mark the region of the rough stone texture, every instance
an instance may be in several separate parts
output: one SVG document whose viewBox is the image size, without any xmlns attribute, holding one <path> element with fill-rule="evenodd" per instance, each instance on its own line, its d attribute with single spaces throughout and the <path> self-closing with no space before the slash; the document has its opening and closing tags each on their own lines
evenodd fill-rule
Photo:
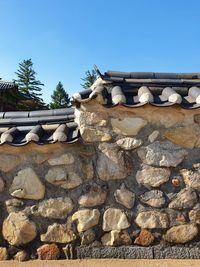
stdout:
<svg viewBox="0 0 200 267">
<path fill-rule="evenodd" d="M 9 244 L 18 246 L 26 244 L 30 242 L 36 237 L 37 233 L 36 227 L 35 223 L 31 221 L 25 216 L 23 212 L 20 212 L 16 213 L 10 213 L 8 217 L 4 220 L 3 224 L 3 228 L 2 230 L 4 238 L 9 242 Z"/>
<path fill-rule="evenodd" d="M 198 224 L 200 224 L 200 204 L 198 203 L 193 209 L 189 211 L 189 218 L 191 222 Z"/>
<path fill-rule="evenodd" d="M 63 224 L 59 224 L 55 223 L 52 225 L 48 226 L 47 232 L 46 233 L 41 235 L 40 237 L 41 241 L 45 242 L 56 243 L 69 243 L 75 240 L 76 239 L 76 235 L 74 233 L 71 229 L 68 229 L 67 225 Z"/>
<path fill-rule="evenodd" d="M 74 253 L 74 249 L 72 245 L 71 244 L 67 244 L 66 246 L 62 248 L 63 251 L 67 260 L 74 259 L 75 257 Z"/>
<path fill-rule="evenodd" d="M 119 209 L 113 208 L 109 208 L 104 212 L 103 219 L 103 223 L 102 227 L 104 231 L 119 230 L 125 229 L 129 227 L 130 225 L 124 212 Z"/>
<path fill-rule="evenodd" d="M 43 199 L 44 197 L 45 192 L 45 188 L 43 184 L 41 182 L 39 178 L 35 172 L 32 168 L 27 168 L 18 172 L 17 176 L 14 177 L 12 184 L 10 188 L 10 192 L 13 197 L 21 198 L 26 199 L 31 199 L 36 200 Z"/>
<path fill-rule="evenodd" d="M 182 162 L 184 158 L 188 153 L 186 150 L 177 145 L 172 143 L 169 141 L 157 141 L 147 146 L 139 148 L 138 153 L 138 155 L 145 164 L 164 167 L 175 167 Z"/>
<path fill-rule="evenodd" d="M 196 189 L 196 190 L 200 191 L 200 172 L 199 170 L 195 171 L 188 170 L 186 169 L 182 169 L 180 172 L 184 180 L 185 184 L 192 188 Z"/>
<path fill-rule="evenodd" d="M 101 130 L 99 129 L 87 126 L 81 126 L 80 128 L 80 132 L 82 137 L 85 142 L 106 142 L 111 140 L 112 138 L 112 136 L 105 130 L 101 129 Z"/>
<path fill-rule="evenodd" d="M 32 207 L 32 211 L 33 215 L 40 216 L 48 218 L 57 219 L 62 219 L 66 218 L 73 208 L 73 204 L 71 199 L 67 197 L 60 197 L 58 198 L 52 198 L 45 200 L 41 202 L 37 205 Z"/>
<path fill-rule="evenodd" d="M 197 247 L 192 248 L 188 247 L 170 246 L 164 247 L 160 245 L 157 246 L 153 248 L 154 256 L 155 259 L 200 259 L 200 249 Z"/>
<path fill-rule="evenodd" d="M 117 202 L 122 205 L 129 209 L 130 209 L 134 206 L 135 200 L 135 193 L 132 192 L 127 189 L 126 188 L 124 184 L 121 184 L 123 185 L 119 188 L 121 189 L 117 189 L 114 194 L 116 202 Z"/>
<path fill-rule="evenodd" d="M 24 206 L 24 202 L 22 200 L 16 199 L 10 199 L 5 202 L 6 208 L 8 213 L 15 212 L 16 212 L 21 208 Z"/>
<path fill-rule="evenodd" d="M 16 260 L 20 262 L 26 261 L 29 260 L 29 256 L 27 252 L 25 250 L 21 250 L 17 252 L 14 256 L 14 260 Z"/>
<path fill-rule="evenodd" d="M 142 211 L 144 212 L 140 212 L 136 218 L 135 223 L 141 227 L 141 228 L 154 229 L 154 228 L 163 229 L 167 228 L 169 224 L 169 219 L 167 214 L 163 212 L 157 211 Z"/>
<path fill-rule="evenodd" d="M 127 137 L 117 140 L 116 144 L 120 147 L 125 150 L 132 150 L 137 148 L 141 146 L 142 145 L 142 141 L 143 140 L 134 138 L 128 137 Z"/>
<path fill-rule="evenodd" d="M 195 146 L 199 147 L 199 141 L 200 131 L 200 127 L 196 124 L 191 125 L 182 127 L 177 127 L 169 130 L 164 133 L 164 137 L 171 141 L 172 142 L 183 147 L 191 149 L 195 147 Z"/>
<path fill-rule="evenodd" d="M 197 202 L 197 195 L 195 191 L 191 188 L 184 188 L 177 194 L 169 204 L 169 208 L 175 209 L 179 209 L 192 208 Z"/>
<path fill-rule="evenodd" d="M 97 165 L 97 172 L 99 176 L 99 178 L 105 181 L 113 180 L 124 179 L 128 176 L 131 170 L 131 168 L 129 160 L 125 153 L 125 152 L 119 150 L 118 146 L 115 144 L 101 143 L 103 144 L 100 144 L 98 148 L 99 148 Z"/>
<path fill-rule="evenodd" d="M 5 185 L 4 181 L 2 177 L 0 177 L 0 193 L 4 191 L 5 187 Z"/>
<path fill-rule="evenodd" d="M 160 132 L 156 130 L 154 131 L 149 135 L 148 140 L 150 143 L 153 143 L 158 137 L 160 133 L 158 133 Z"/>
<path fill-rule="evenodd" d="M 175 187 L 179 187 L 181 183 L 181 182 L 179 178 L 173 178 L 172 181 L 171 181 L 173 186 Z"/>
<path fill-rule="evenodd" d="M 130 117 L 126 117 L 122 119 L 121 120 L 117 118 L 111 118 L 111 123 L 114 133 L 115 131 L 118 135 L 119 134 L 127 136 L 137 135 L 138 133 L 147 123 L 144 119 L 137 117 L 132 118 Z"/>
<path fill-rule="evenodd" d="M 96 206 L 101 205 L 105 202 L 107 194 L 107 192 L 99 186 L 95 185 L 90 188 L 89 192 L 85 194 L 80 197 L 78 202 L 81 207 L 92 207 Z"/>
<path fill-rule="evenodd" d="M 45 244 L 43 245 L 37 249 L 38 259 L 43 260 L 55 260 L 59 259 L 60 255 L 60 252 L 58 246 L 55 244 Z"/>
<path fill-rule="evenodd" d="M 0 261 L 4 261 L 8 259 L 8 255 L 7 248 L 3 247 L 0 247 Z"/>
<path fill-rule="evenodd" d="M 82 185 L 82 180 L 80 176 L 74 172 L 69 172 L 67 173 L 65 168 L 61 167 L 53 167 L 51 168 L 50 168 L 45 176 L 45 179 L 50 183 L 57 186 L 60 186 L 65 189 L 72 189 L 78 187 L 81 183 Z"/>
<path fill-rule="evenodd" d="M 145 229 L 142 229 L 140 232 L 139 236 L 135 239 L 134 244 L 140 245 L 143 246 L 148 246 L 152 244 L 154 240 L 155 239 L 153 234 L 149 231 Z"/>
<path fill-rule="evenodd" d="M 85 232 L 81 233 L 81 245 L 87 245 L 91 244 L 94 240 L 95 242 L 95 238 L 96 236 L 94 230 L 90 229 L 86 230 Z"/>
<path fill-rule="evenodd" d="M 137 172 L 136 177 L 136 179 L 138 183 L 143 185 L 148 188 L 151 187 L 158 187 L 164 183 L 165 183 L 168 181 L 169 181 L 170 174 L 170 170 L 167 168 L 157 168 L 149 166 L 146 165 L 145 167 L 144 165 L 142 170 Z"/>
<path fill-rule="evenodd" d="M 183 244 L 192 240 L 198 233 L 198 227 L 193 224 L 185 224 L 181 225 L 175 226 L 169 229 L 163 237 L 165 241 L 175 243 L 179 243 Z"/>
<path fill-rule="evenodd" d="M 140 195 L 140 201 L 150 206 L 160 208 L 165 205 L 165 200 L 164 193 L 162 191 L 158 190 L 153 190 L 149 191 L 144 193 L 145 194 Z"/>
<path fill-rule="evenodd" d="M 72 216 L 72 221 L 77 221 L 77 228 L 78 232 L 82 232 L 87 230 L 98 224 L 100 215 L 100 213 L 98 209 L 85 209 L 75 212 Z"/>
<path fill-rule="evenodd" d="M 118 230 L 113 230 L 107 233 L 102 236 L 101 241 L 104 246 L 114 246 L 129 245 L 133 242 L 132 241 L 127 231 L 125 230 L 122 231 Z"/>
<path fill-rule="evenodd" d="M 93 179 L 94 175 L 94 170 L 93 163 L 91 159 L 91 158 L 86 157 L 82 157 L 82 161 L 81 159 L 82 165 L 82 172 L 84 179 L 85 180 L 89 180 Z"/>
<path fill-rule="evenodd" d="M 65 165 L 73 164 L 75 160 L 73 155 L 70 153 L 66 153 L 62 155 L 54 158 L 49 159 L 48 162 L 49 164 L 53 166 L 56 165 L 63 165 L 67 164 Z"/>
<path fill-rule="evenodd" d="M 0 170 L 7 173 L 8 172 L 12 170 L 18 165 L 19 165 L 20 161 L 20 158 L 18 156 L 5 154 L 1 154 L 0 166 Z"/>
<path fill-rule="evenodd" d="M 88 126 L 99 126 L 103 127 L 107 125 L 107 115 L 99 112 L 98 113 L 83 111 L 85 112 L 80 112 L 78 118 L 79 116 L 79 123 L 80 127 L 85 125 Z"/>
</svg>

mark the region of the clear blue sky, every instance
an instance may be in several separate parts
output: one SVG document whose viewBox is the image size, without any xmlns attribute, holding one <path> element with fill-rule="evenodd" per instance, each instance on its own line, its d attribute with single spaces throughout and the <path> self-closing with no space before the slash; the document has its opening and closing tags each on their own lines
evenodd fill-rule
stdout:
<svg viewBox="0 0 200 267">
<path fill-rule="evenodd" d="M 45 85 L 43 92 L 44 100 L 49 103 L 51 94 L 57 83 L 61 81 L 68 92 L 72 94 L 80 89 L 81 77 L 83 77 L 86 70 L 91 69 L 95 62 L 103 73 L 107 69 L 129 71 L 200 72 L 200 0 L 194 0 L 112 0 L 0 0 L 0 77 L 9 80 L 16 78 L 14 74 L 20 61 L 27 58 L 32 58 L 38 77 Z"/>
</svg>

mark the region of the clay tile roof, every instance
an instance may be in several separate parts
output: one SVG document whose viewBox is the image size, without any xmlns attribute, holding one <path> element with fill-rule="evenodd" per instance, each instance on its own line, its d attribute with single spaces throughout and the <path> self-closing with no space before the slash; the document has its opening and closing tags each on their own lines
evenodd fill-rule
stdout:
<svg viewBox="0 0 200 267">
<path fill-rule="evenodd" d="M 13 82 L 10 81 L 6 81 L 0 80 L 0 91 L 10 90 L 15 89 L 17 89 L 17 85 Z"/>
</svg>

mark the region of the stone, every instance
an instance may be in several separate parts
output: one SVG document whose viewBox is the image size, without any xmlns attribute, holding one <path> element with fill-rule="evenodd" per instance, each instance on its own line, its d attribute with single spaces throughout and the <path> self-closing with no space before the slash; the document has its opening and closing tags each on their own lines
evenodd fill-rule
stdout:
<svg viewBox="0 0 200 267">
<path fill-rule="evenodd" d="M 72 245 L 73 244 L 67 244 L 66 246 L 62 248 L 62 249 L 67 260 L 75 259 L 74 258 L 74 249 Z"/>
<path fill-rule="evenodd" d="M 167 231 L 165 235 L 163 237 L 164 240 L 171 243 L 183 244 L 188 242 L 192 240 L 198 233 L 198 229 L 196 225 L 192 224 L 181 224 L 183 225 L 174 226 L 168 230 Z"/>
<path fill-rule="evenodd" d="M 200 208 L 198 205 L 197 209 L 195 206 L 194 209 L 190 210 L 189 213 L 189 218 L 191 222 L 196 224 L 200 224 Z"/>
<path fill-rule="evenodd" d="M 46 218 L 59 219 L 63 219 L 67 218 L 68 214 L 72 211 L 73 207 L 73 205 L 72 200 L 68 197 L 60 197 L 58 198 L 51 198 L 43 201 L 39 203 L 39 204 L 32 207 L 32 214 L 37 216 L 41 216 Z"/>
<path fill-rule="evenodd" d="M 102 236 L 101 241 L 104 247 L 105 246 L 118 246 L 127 245 L 131 245 L 132 241 L 130 237 L 130 236 L 126 230 L 121 230 L 123 231 L 117 230 L 113 230 L 107 233 Z"/>
<path fill-rule="evenodd" d="M 19 165 L 20 161 L 20 158 L 17 156 L 13 155 L 3 154 L 1 152 L 0 168 L 0 170 L 4 172 L 8 172 L 12 170 L 18 165 Z"/>
<path fill-rule="evenodd" d="M 147 166 L 143 166 L 143 169 L 137 172 L 136 175 L 136 179 L 139 185 L 140 184 L 141 184 L 148 188 L 151 187 L 158 187 L 163 184 L 169 181 L 170 173 L 170 169 L 166 168 L 158 168 L 145 165 Z"/>
<path fill-rule="evenodd" d="M 111 133 L 110 135 L 107 131 L 107 129 L 99 129 L 87 126 L 81 126 L 80 128 L 80 132 L 82 139 L 86 142 L 107 142 L 111 140 L 112 138 Z"/>
<path fill-rule="evenodd" d="M 154 240 L 155 239 L 153 234 L 149 231 L 145 229 L 142 229 L 140 232 L 139 236 L 137 237 L 136 238 L 134 242 L 134 244 L 140 245 L 143 246 L 148 246 L 152 244 Z"/>
<path fill-rule="evenodd" d="M 142 145 L 142 141 L 143 140 L 134 138 L 128 137 L 127 137 L 117 140 L 116 144 L 120 147 L 125 150 L 132 150 L 137 148 L 141 146 Z"/>
<path fill-rule="evenodd" d="M 23 212 L 13 213 L 15 212 L 11 213 L 10 213 L 8 217 L 4 220 L 3 225 L 2 232 L 4 237 L 9 243 L 9 244 L 17 246 L 23 245 L 28 243 L 35 239 L 36 235 L 37 235 L 37 231 L 35 223 L 29 220 L 27 216 L 25 216 Z"/>
<path fill-rule="evenodd" d="M 148 165 L 151 165 L 163 167 L 175 167 L 181 163 L 187 155 L 188 153 L 186 150 L 175 144 L 169 141 L 155 141 L 155 142 L 145 147 L 142 147 L 138 149 L 138 155 L 143 162 L 144 163 Z"/>
<path fill-rule="evenodd" d="M 180 179 L 178 178 L 173 178 L 172 181 L 172 185 L 175 187 L 179 187 L 181 183 Z"/>
<path fill-rule="evenodd" d="M 20 211 L 18 210 L 24 206 L 24 202 L 22 200 L 16 199 L 9 199 L 5 201 L 6 208 L 8 213 Z"/>
<path fill-rule="evenodd" d="M 37 249 L 38 259 L 41 260 L 58 260 L 60 256 L 60 251 L 57 245 L 55 244 L 45 244 L 43 245 Z"/>
<path fill-rule="evenodd" d="M 83 111 L 85 112 L 80 112 L 78 116 L 79 120 L 79 123 L 80 127 L 84 126 L 96 126 L 105 127 L 107 124 L 107 117 L 108 117 L 106 113 L 103 114 L 99 112 L 91 112 Z"/>
<path fill-rule="evenodd" d="M 32 157 L 33 161 L 35 161 L 35 163 L 40 164 L 41 164 L 48 160 L 50 156 L 50 154 L 44 153 L 37 153 L 37 152 L 33 154 Z"/>
<path fill-rule="evenodd" d="M 100 213 L 98 209 L 85 209 L 75 212 L 72 216 L 72 221 L 77 221 L 77 228 L 78 232 L 82 232 L 87 230 L 91 228 L 99 223 Z"/>
<path fill-rule="evenodd" d="M 0 247 L 0 261 L 4 261 L 8 259 L 8 255 L 7 248 L 3 247 Z"/>
<path fill-rule="evenodd" d="M 82 157 L 82 166 L 81 170 L 84 178 L 84 180 L 89 180 L 93 179 L 94 175 L 94 170 L 93 163 L 90 157 L 89 159 L 88 157 L 86 158 Z"/>
<path fill-rule="evenodd" d="M 154 131 L 149 135 L 148 140 L 150 143 L 153 143 L 158 137 L 160 133 L 158 133 L 160 132 L 156 130 Z"/>
<path fill-rule="evenodd" d="M 180 127 L 178 127 L 168 130 L 164 133 L 164 137 L 174 143 L 183 147 L 191 149 L 197 146 L 198 147 L 200 132 L 200 128 L 197 124 L 193 124 L 191 125 Z"/>
<path fill-rule="evenodd" d="M 114 180 L 124 179 L 129 175 L 131 171 L 131 167 L 130 160 L 127 156 L 124 151 L 120 151 L 118 146 L 115 144 L 103 143 L 101 144 L 100 144 L 98 148 L 99 148 L 97 165 L 97 172 L 100 179 L 105 181 Z"/>
<path fill-rule="evenodd" d="M 94 230 L 90 229 L 86 230 L 85 232 L 81 233 L 81 245 L 88 245 L 92 243 L 94 240 L 95 242 L 95 235 L 96 237 Z"/>
<path fill-rule="evenodd" d="M 184 180 L 185 184 L 192 188 L 197 190 L 200 191 L 200 170 L 193 171 L 185 169 L 181 169 L 183 170 L 180 170 L 180 174 L 181 174 Z"/>
<path fill-rule="evenodd" d="M 169 208 L 173 209 L 177 209 L 179 210 L 188 208 L 192 208 L 197 202 L 197 195 L 195 191 L 191 188 L 185 188 L 178 192 L 177 194 L 172 200 L 169 204 Z"/>
<path fill-rule="evenodd" d="M 20 170 L 14 178 L 12 184 L 10 188 L 10 192 L 13 197 L 15 197 L 25 199 L 39 200 L 44 198 L 45 191 L 45 187 L 40 180 L 38 176 L 32 168 L 27 168 Z"/>
<path fill-rule="evenodd" d="M 143 202 L 143 203 L 153 207 L 160 208 L 164 206 L 165 204 L 165 200 L 164 193 L 162 191 L 158 190 L 153 190 L 146 192 L 139 197 L 140 201 Z"/>
<path fill-rule="evenodd" d="M 5 185 L 4 181 L 2 177 L 0 177 L 0 193 L 4 191 L 5 187 Z"/>
<path fill-rule="evenodd" d="M 141 118 L 137 117 L 126 117 L 122 119 L 116 118 L 111 118 L 111 123 L 113 131 L 118 134 L 128 136 L 133 136 L 137 135 L 142 128 L 147 124 L 147 121 Z"/>
<path fill-rule="evenodd" d="M 49 159 L 48 162 L 51 166 L 58 165 L 69 165 L 74 163 L 75 161 L 74 156 L 70 153 L 66 153 L 60 156 Z"/>
<path fill-rule="evenodd" d="M 103 219 L 103 226 L 102 224 L 103 231 L 108 231 L 106 232 L 113 230 L 120 230 L 128 228 L 130 225 L 130 223 L 128 221 L 125 213 L 119 209 L 113 208 L 109 208 L 104 212 Z"/>
<path fill-rule="evenodd" d="M 169 219 L 167 214 L 163 212 L 157 211 L 143 211 L 138 214 L 135 221 L 138 226 L 142 228 L 151 229 L 163 229 L 168 228 L 169 224 Z"/>
<path fill-rule="evenodd" d="M 89 192 L 88 192 L 80 197 L 78 202 L 81 207 L 92 207 L 96 206 L 101 205 L 106 201 L 107 193 L 106 191 L 99 186 L 97 185 L 95 185 L 90 188 Z"/>
<path fill-rule="evenodd" d="M 135 193 L 132 192 L 127 189 L 126 188 L 124 184 L 122 184 L 120 188 L 121 189 L 117 189 L 114 194 L 116 202 L 124 206 L 129 209 L 133 208 L 135 201 Z"/>
<path fill-rule="evenodd" d="M 45 179 L 50 183 L 56 186 L 60 186 L 61 188 L 68 189 L 72 189 L 78 187 L 81 183 L 82 185 L 82 180 L 80 176 L 74 172 L 69 172 L 67 173 L 65 168 L 63 167 L 58 166 L 50 168 L 45 176 Z"/>
<path fill-rule="evenodd" d="M 75 240 L 76 238 L 76 236 L 72 230 L 67 227 L 67 225 L 63 224 L 59 224 L 55 223 L 53 224 L 48 226 L 47 232 L 46 233 L 41 235 L 40 238 L 42 242 L 57 243 L 69 243 Z"/>
<path fill-rule="evenodd" d="M 14 256 L 14 260 L 16 260 L 20 262 L 23 262 L 29 260 L 29 256 L 27 252 L 25 250 L 21 250 L 17 252 Z"/>
</svg>

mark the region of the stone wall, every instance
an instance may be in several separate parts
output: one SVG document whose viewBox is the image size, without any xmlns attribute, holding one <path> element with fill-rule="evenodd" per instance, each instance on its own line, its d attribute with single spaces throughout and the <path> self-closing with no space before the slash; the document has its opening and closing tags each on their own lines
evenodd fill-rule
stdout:
<svg viewBox="0 0 200 267">
<path fill-rule="evenodd" d="M 22 147 L 15 147 L 4 145 L 0 147 L 1 158 L 0 163 L 1 176 L 0 181 L 0 190 L 1 212 L 0 223 L 2 227 L 2 233 L 0 237 L 0 260 L 11 259 L 25 260 L 29 258 L 50 259 L 68 258 L 99 257 L 155 258 L 169 257 L 169 250 L 174 255 L 176 251 L 188 251 L 179 255 L 194 255 L 197 259 L 200 255 L 198 249 L 200 242 L 199 228 L 200 220 L 200 205 L 199 201 L 200 181 L 200 126 L 200 110 L 184 110 L 178 107 L 161 108 L 150 106 L 139 108 L 130 109 L 118 106 L 110 109 L 105 108 L 93 100 L 76 108 L 76 119 L 80 128 L 81 137 L 78 143 L 68 145 L 59 143 L 43 146 L 32 144 Z"/>
</svg>

